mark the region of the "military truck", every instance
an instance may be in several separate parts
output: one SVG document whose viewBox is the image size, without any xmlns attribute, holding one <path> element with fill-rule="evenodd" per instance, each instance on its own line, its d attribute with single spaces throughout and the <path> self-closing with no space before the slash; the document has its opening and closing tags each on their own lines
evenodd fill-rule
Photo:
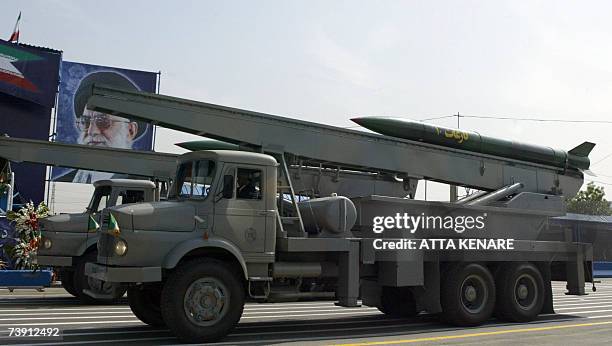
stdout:
<svg viewBox="0 0 612 346">
<path fill-rule="evenodd" d="M 62 285 L 69 293 L 86 303 L 101 302 L 109 302 L 124 296 L 125 289 L 115 284 L 103 282 L 84 275 L 84 269 L 85 263 L 95 261 L 97 257 L 97 225 L 106 225 L 108 221 L 108 214 L 104 211 L 110 207 L 139 202 L 152 202 L 160 199 L 154 182 L 143 180 L 120 179 L 110 179 L 93 182 L 95 189 L 89 204 L 84 212 L 54 215 L 40 220 L 42 240 L 39 246 L 36 259 L 38 265 L 57 268 Z M 107 299 L 96 300 L 90 296 L 83 293 L 84 288 L 109 295 Z"/>
<path fill-rule="evenodd" d="M 39 246 L 36 260 L 39 265 L 57 268 L 62 285 L 67 291 L 85 303 L 111 302 L 122 296 L 126 290 L 119 285 L 100 281 L 84 275 L 85 262 L 95 262 L 97 255 L 97 246 L 98 235 L 91 226 L 90 215 L 98 224 L 107 225 L 108 215 L 104 210 L 110 207 L 129 203 L 158 201 L 166 196 L 169 182 L 174 178 L 173 173 L 178 155 L 166 153 L 137 152 L 129 150 L 86 146 L 7 137 L 0 137 L 0 158 L 7 158 L 12 161 L 38 163 L 75 168 L 104 170 L 138 177 L 142 179 L 149 177 L 154 180 L 117 179 L 101 180 L 94 183 L 95 190 L 89 204 L 82 213 L 54 215 L 41 220 L 42 240 Z M 402 195 L 402 183 L 390 176 L 382 177 L 370 174 L 318 169 L 303 169 L 300 174 L 306 179 L 317 180 L 319 189 L 344 192 L 343 187 L 338 184 L 338 180 L 346 180 L 349 176 L 352 181 L 358 181 L 362 194 L 382 193 L 388 195 Z M 181 143 L 181 147 L 190 150 L 223 149 L 241 150 L 239 146 L 210 139 Z M 83 289 L 101 293 L 96 299 L 83 293 Z M 283 208 L 289 213 L 292 209 L 292 205 L 285 199 Z M 298 173 L 298 167 L 289 168 L 294 174 Z"/>
<path fill-rule="evenodd" d="M 551 280 L 567 281 L 568 294 L 585 295 L 585 281 L 593 281 L 590 269 L 592 254 L 590 245 L 573 242 L 570 235 L 548 229 L 548 218 L 564 214 L 564 196 L 574 195 L 584 182 L 581 168 L 552 165 L 437 144 L 391 137 L 188 100 L 95 85 L 87 107 L 233 143 L 249 151 L 200 151 L 182 155 L 167 202 L 129 204 L 108 209 L 118 223 L 100 229 L 98 263 L 86 263 L 86 274 L 99 280 L 126 285 L 130 307 L 137 317 L 149 325 L 166 326 L 180 339 L 187 342 L 216 341 L 229 333 L 241 317 L 246 298 L 268 303 L 288 297 L 317 297 L 322 292 L 333 292 L 339 306 L 373 305 L 386 315 L 408 317 L 423 311 L 438 313 L 445 322 L 463 327 L 481 324 L 494 314 L 500 319 L 516 322 L 532 321 L 539 313 L 553 313 Z M 477 189 L 481 191 L 455 202 L 434 202 L 413 199 L 420 180 L 433 180 Z M 399 183 L 390 197 L 362 188 L 363 181 L 340 176 L 340 172 L 377 177 L 393 176 Z M 454 220 L 456 226 L 437 223 L 417 230 L 402 226 L 403 216 Z M 303 176 L 302 172 L 316 170 L 338 172 L 335 183 L 322 188 L 318 179 Z M 592 144 L 586 143 L 570 151 L 587 163 Z M 480 220 L 482 228 L 468 230 L 457 228 L 459 220 Z M 446 246 L 411 247 L 432 241 Z M 287 195 L 292 208 L 284 209 Z M 449 242 L 457 243 L 458 248 L 449 248 Z"/>
<path fill-rule="evenodd" d="M 152 180 L 118 179 L 101 180 L 94 183 L 95 188 L 89 204 L 82 213 L 54 215 L 41 220 L 42 239 L 37 252 L 36 262 L 40 265 L 57 269 L 63 286 L 69 293 L 87 303 L 98 302 L 88 295 L 83 294 L 83 288 L 106 293 L 108 297 L 101 302 L 111 301 L 123 295 L 126 291 L 118 285 L 107 284 L 84 276 L 84 266 L 87 261 L 95 260 L 97 256 L 97 235 L 90 221 L 90 217 L 98 224 L 106 224 L 108 215 L 103 212 L 108 207 L 129 203 L 159 201 L 161 196 L 166 196 L 168 184 L 173 177 L 177 155 L 164 153 L 140 152 L 129 150 L 57 143 L 34 140 L 5 137 L 0 137 L 0 157 L 4 160 L 45 164 L 81 169 L 93 169 L 116 173 L 122 176 Z"/>
</svg>

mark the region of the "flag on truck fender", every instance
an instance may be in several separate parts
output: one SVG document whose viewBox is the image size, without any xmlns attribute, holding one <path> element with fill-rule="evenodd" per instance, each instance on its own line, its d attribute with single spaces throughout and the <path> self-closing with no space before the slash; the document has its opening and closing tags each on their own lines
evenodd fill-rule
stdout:
<svg viewBox="0 0 612 346">
<path fill-rule="evenodd" d="M 120 232 L 120 229 L 116 220 L 112 214 L 113 213 L 109 213 L 110 217 L 109 216 L 109 221 L 108 230 L 115 236 L 119 236 Z"/>
<path fill-rule="evenodd" d="M 90 215 L 89 217 L 88 226 L 88 232 L 95 232 L 100 226 L 94 218 Z"/>
<path fill-rule="evenodd" d="M 21 17 L 21 12 L 20 12 L 18 17 L 13 31 L 8 41 L 10 42 L 14 42 L 18 43 L 19 39 L 19 25 Z"/>
</svg>

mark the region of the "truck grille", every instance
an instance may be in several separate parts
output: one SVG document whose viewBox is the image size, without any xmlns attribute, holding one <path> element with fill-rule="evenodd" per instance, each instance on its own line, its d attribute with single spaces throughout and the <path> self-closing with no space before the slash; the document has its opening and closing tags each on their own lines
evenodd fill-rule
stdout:
<svg viewBox="0 0 612 346">
<path fill-rule="evenodd" d="M 99 240 L 98 239 L 99 245 L 99 250 L 98 248 L 99 254 L 99 256 L 104 257 L 114 257 L 115 253 L 113 249 L 114 247 L 114 238 L 112 235 L 106 234 L 101 234 Z"/>
</svg>

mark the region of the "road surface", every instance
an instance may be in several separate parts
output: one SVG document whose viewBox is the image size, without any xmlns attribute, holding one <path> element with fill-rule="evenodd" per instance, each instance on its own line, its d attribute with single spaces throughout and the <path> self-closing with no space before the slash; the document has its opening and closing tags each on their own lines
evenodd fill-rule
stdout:
<svg viewBox="0 0 612 346">
<path fill-rule="evenodd" d="M 341 345 L 349 344 L 368 345 L 423 344 L 437 345 L 444 344 L 481 345 L 485 344 L 520 345 L 599 344 L 612 346 L 612 279 L 605 279 L 598 286 L 597 292 L 591 292 L 589 283 L 587 288 L 588 296 L 566 296 L 563 282 L 553 282 L 554 303 L 556 314 L 540 316 L 539 320 L 525 324 L 504 323 L 493 320 L 483 326 L 471 328 L 457 328 L 441 323 L 433 315 L 421 315 L 413 319 L 388 318 L 373 308 L 366 307 L 354 308 L 337 307 L 329 301 L 264 304 L 247 304 L 242 319 L 234 332 L 215 345 Z M 61 288 L 48 288 L 44 292 L 22 289 L 10 293 L 5 289 L 0 290 L 0 344 L 93 345 L 158 345 L 177 344 L 178 340 L 166 330 L 150 328 L 135 318 L 124 300 L 115 305 L 82 306 Z M 61 336 L 42 338 L 8 337 L 9 328 L 59 328 Z"/>
</svg>

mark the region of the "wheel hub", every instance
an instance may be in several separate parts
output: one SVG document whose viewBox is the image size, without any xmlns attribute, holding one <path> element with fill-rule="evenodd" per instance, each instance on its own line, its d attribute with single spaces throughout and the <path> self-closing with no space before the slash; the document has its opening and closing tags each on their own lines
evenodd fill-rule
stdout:
<svg viewBox="0 0 612 346">
<path fill-rule="evenodd" d="M 485 281 L 480 275 L 472 274 L 465 278 L 461 286 L 461 302 L 465 310 L 472 314 L 479 314 L 485 307 L 489 298 L 489 293 Z"/>
<path fill-rule="evenodd" d="M 520 284 L 517 289 L 517 295 L 519 299 L 526 299 L 529 293 L 529 290 L 527 286 L 523 284 Z"/>
<path fill-rule="evenodd" d="M 472 286 L 467 286 L 465 290 L 465 297 L 467 301 L 472 302 L 476 300 L 477 294 L 476 288 L 475 288 Z"/>
<path fill-rule="evenodd" d="M 535 307 L 539 298 L 538 286 L 537 285 L 536 280 L 531 274 L 525 273 L 519 276 L 518 276 L 515 282 L 515 301 L 520 309 L 527 310 L 527 311 Z"/>
<path fill-rule="evenodd" d="M 184 309 L 187 316 L 193 323 L 202 326 L 208 326 L 217 323 L 223 316 L 227 310 L 228 302 L 228 291 L 224 285 L 219 281 L 213 278 L 203 278 L 195 281 L 190 285 L 186 292 L 184 300 Z"/>
</svg>

